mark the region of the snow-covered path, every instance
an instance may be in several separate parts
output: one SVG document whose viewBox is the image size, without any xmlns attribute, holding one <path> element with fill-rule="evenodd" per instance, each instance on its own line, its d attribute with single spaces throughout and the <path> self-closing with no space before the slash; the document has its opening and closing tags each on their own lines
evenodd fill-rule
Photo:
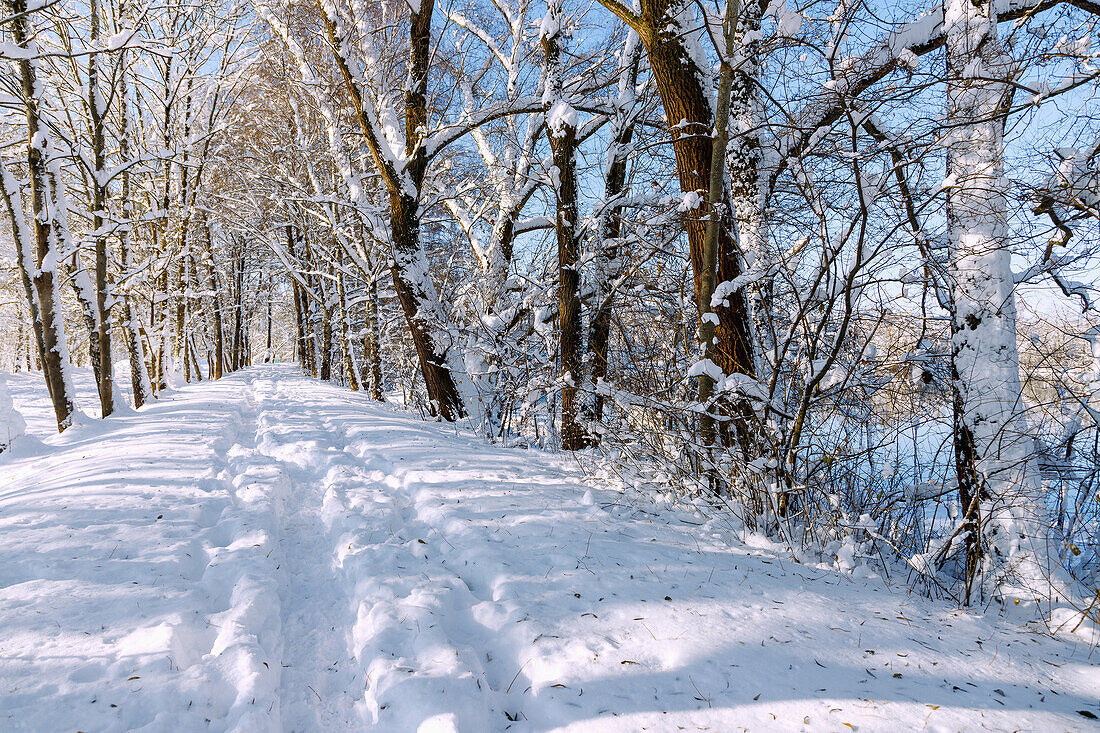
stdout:
<svg viewBox="0 0 1100 733">
<path fill-rule="evenodd" d="M 1100 713 L 1100 673 L 1088 646 L 910 596 L 879 581 L 792 563 L 774 552 L 737 545 L 718 526 L 588 484 L 567 458 L 489 446 L 471 435 L 377 406 L 363 396 L 303 377 L 290 367 L 256 367 L 214 383 L 192 385 L 138 412 L 83 426 L 0 458 L 0 727 L 5 730 L 298 731 L 797 730 L 1086 730 Z"/>
</svg>

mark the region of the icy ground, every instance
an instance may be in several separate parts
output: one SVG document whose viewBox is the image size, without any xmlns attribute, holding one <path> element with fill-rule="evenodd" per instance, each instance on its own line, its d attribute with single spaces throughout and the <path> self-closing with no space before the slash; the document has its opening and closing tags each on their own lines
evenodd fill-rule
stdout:
<svg viewBox="0 0 1100 733">
<path fill-rule="evenodd" d="M 1071 638 L 1056 639 L 993 614 L 961 612 L 871 580 L 792 562 L 779 553 L 745 546 L 688 513 L 659 512 L 644 499 L 589 485 L 569 458 L 489 446 L 475 436 L 379 407 L 360 395 L 302 377 L 291 367 L 263 367 L 179 390 L 152 406 L 21 446 L 0 459 L 0 729 L 44 731 L 492 731 L 855 730 L 1085 730 L 1097 723 L 1077 711 L 1100 715 L 1100 653 Z M 38 374 L 10 380 L 16 403 L 42 438 L 49 432 L 49 414 Z"/>
</svg>

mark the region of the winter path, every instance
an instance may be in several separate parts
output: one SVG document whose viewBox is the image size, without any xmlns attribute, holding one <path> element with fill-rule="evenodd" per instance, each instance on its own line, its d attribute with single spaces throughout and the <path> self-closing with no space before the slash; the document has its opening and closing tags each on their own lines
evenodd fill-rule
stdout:
<svg viewBox="0 0 1100 733">
<path fill-rule="evenodd" d="M 567 458 L 492 446 L 471 435 L 377 406 L 363 396 L 305 378 L 290 367 L 262 367 L 182 389 L 140 411 L 79 427 L 0 458 L 0 728 L 5 730 L 296 731 L 798 730 L 1085 730 L 1095 723 L 1076 711 L 1100 714 L 1100 673 L 1087 645 L 914 597 L 880 582 L 793 563 L 779 553 L 737 545 L 718 527 L 588 484 Z M 17 403 L 30 413 L 30 376 L 12 380 Z"/>
</svg>

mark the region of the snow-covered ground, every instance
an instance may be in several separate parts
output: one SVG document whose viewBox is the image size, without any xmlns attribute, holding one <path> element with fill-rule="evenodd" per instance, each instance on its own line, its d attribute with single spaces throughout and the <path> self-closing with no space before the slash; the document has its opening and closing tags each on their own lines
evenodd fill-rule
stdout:
<svg viewBox="0 0 1100 733">
<path fill-rule="evenodd" d="M 927 601 L 878 580 L 793 563 L 780 553 L 739 545 L 719 524 L 652 506 L 641 497 L 598 488 L 567 457 L 489 446 L 469 433 L 410 417 L 284 367 L 256 367 L 218 381 L 185 387 L 152 405 L 49 437 L 50 415 L 38 374 L 10 378 L 12 397 L 44 444 L 28 441 L 0 459 L 0 728 L 5 730 L 162 731 L 415 731 L 934 730 L 1086 730 L 1100 713 L 1100 654 L 1075 638 L 1053 638 L 1032 627 Z"/>
</svg>

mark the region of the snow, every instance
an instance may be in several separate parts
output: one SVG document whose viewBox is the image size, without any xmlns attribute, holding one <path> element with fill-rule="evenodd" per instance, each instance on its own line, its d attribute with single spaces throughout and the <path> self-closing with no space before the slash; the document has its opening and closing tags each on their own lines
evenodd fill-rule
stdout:
<svg viewBox="0 0 1100 733">
<path fill-rule="evenodd" d="M 0 58 L 7 60 L 23 60 L 35 58 L 37 55 L 37 49 L 20 46 L 13 43 L 5 42 L 0 42 Z"/>
<path fill-rule="evenodd" d="M 685 212 L 693 211 L 698 208 L 704 203 L 704 199 L 699 191 L 692 190 L 684 193 L 678 206 L 678 211 Z"/>
<path fill-rule="evenodd" d="M 24 418 L 15 408 L 9 393 L 4 375 L 0 373 L 0 452 L 7 449 L 26 432 L 26 424 Z"/>
<path fill-rule="evenodd" d="M 869 569 L 854 542 L 841 542 L 827 562 L 798 564 L 784 548 L 691 511 L 657 507 L 640 491 L 612 489 L 585 476 L 569 457 L 487 445 L 472 433 L 428 423 L 282 366 L 265 366 L 182 388 L 142 408 L 30 442 L 0 456 L 0 715 L 6 730 L 362 730 L 395 731 L 880 730 L 1086 730 L 1093 722 L 1076 711 L 1100 713 L 1100 672 L 1067 616 L 1062 638 L 996 612 L 962 611 L 893 587 Z M 17 376 L 18 403 L 28 401 L 32 375 Z"/>
<path fill-rule="evenodd" d="M 764 12 L 765 16 L 774 16 L 777 26 L 778 33 L 782 36 L 787 37 L 792 37 L 796 35 L 800 29 L 802 24 L 802 16 L 795 10 L 790 9 L 785 2 L 773 2 L 768 4 Z"/>
<path fill-rule="evenodd" d="M 556 36 L 560 31 L 560 22 L 558 14 L 554 12 L 547 12 L 544 16 L 540 24 L 539 37 L 541 39 L 545 38 L 550 39 Z"/>
<path fill-rule="evenodd" d="M 131 41 L 138 38 L 137 31 L 132 28 L 125 28 L 107 38 L 106 47 L 109 51 L 116 51 L 125 47 L 138 45 L 137 43 L 131 44 Z"/>
<path fill-rule="evenodd" d="M 560 99 L 554 102 L 550 110 L 547 114 L 547 126 L 558 137 L 566 135 L 568 129 L 575 129 L 577 125 L 577 111 L 567 102 Z"/>
<path fill-rule="evenodd" d="M 698 360 L 689 367 L 687 374 L 688 378 L 692 378 L 705 375 L 715 382 L 721 382 L 725 376 L 720 367 L 711 360 L 704 358 Z"/>
</svg>

